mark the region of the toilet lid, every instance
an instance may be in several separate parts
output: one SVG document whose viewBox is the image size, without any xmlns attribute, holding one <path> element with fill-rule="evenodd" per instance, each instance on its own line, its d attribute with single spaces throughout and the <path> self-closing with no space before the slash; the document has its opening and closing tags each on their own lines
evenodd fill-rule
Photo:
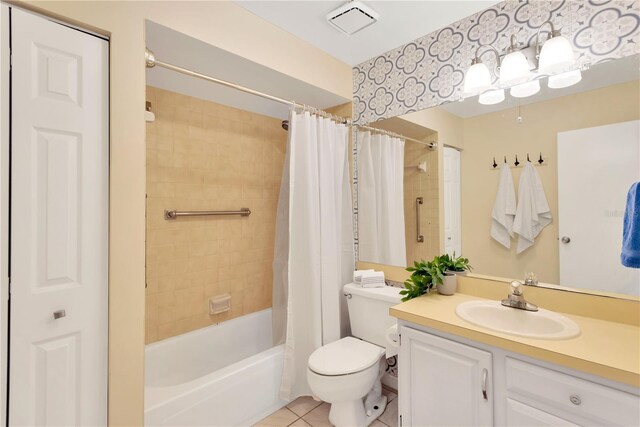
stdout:
<svg viewBox="0 0 640 427">
<path fill-rule="evenodd" d="M 331 376 L 342 375 L 354 373 L 367 369 L 379 361 L 384 349 L 376 345 L 351 337 L 347 337 L 321 347 L 312 353 L 309 359 L 309 368 L 317 374 Z"/>
</svg>

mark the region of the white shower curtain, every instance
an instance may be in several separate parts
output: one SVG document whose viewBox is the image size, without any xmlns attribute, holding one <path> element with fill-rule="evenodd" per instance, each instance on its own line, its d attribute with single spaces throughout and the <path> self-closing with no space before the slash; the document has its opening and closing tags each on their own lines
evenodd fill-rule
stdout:
<svg viewBox="0 0 640 427">
<path fill-rule="evenodd" d="M 290 116 L 288 145 L 277 213 L 273 292 L 274 343 L 285 343 L 283 376 L 280 395 L 283 399 L 290 400 L 305 395 L 311 395 L 306 376 L 308 358 L 313 351 L 323 345 L 341 338 L 348 333 L 348 320 L 345 300 L 342 294 L 342 286 L 351 281 L 354 264 L 352 208 L 348 155 L 348 127 L 325 118 L 313 116 L 306 112 L 300 114 L 292 112 Z"/>
<path fill-rule="evenodd" d="M 404 204 L 404 140 L 384 135 L 358 132 L 358 212 L 359 260 L 391 265 L 406 266 L 406 258 Z"/>
</svg>

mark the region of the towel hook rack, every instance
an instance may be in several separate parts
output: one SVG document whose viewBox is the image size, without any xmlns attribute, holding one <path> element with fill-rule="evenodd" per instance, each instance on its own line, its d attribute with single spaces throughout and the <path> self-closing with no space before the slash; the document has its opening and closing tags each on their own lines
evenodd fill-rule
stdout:
<svg viewBox="0 0 640 427">
<path fill-rule="evenodd" d="M 538 163 L 533 166 L 547 166 L 547 159 L 544 158 L 540 151 L 538 160 L 533 160 Z M 515 156 L 515 160 L 513 163 L 512 167 L 518 168 L 522 163 L 519 159 L 517 153 Z M 493 155 L 492 160 L 491 168 L 495 170 L 498 166 L 495 155 L 494 157 Z M 530 153 L 526 153 L 526 161 L 531 163 L 531 157 Z M 504 163 L 508 165 L 507 156 L 503 156 Z"/>
</svg>

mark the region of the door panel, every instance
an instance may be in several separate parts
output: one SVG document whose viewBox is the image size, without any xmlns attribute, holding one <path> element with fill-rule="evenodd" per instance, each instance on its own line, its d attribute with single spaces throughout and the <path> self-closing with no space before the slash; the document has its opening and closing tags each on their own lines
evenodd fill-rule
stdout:
<svg viewBox="0 0 640 427">
<path fill-rule="evenodd" d="M 488 352 L 406 327 L 401 327 L 401 341 L 399 367 L 399 407 L 404 425 L 415 426 L 439 426 L 454 425 L 477 426 L 493 424 L 493 404 L 491 375 L 492 369 L 492 355 Z M 487 396 L 485 400 L 483 393 L 483 375 L 486 371 L 486 380 L 484 386 Z"/>
<path fill-rule="evenodd" d="M 640 120 L 558 133 L 558 181 L 560 285 L 602 290 L 603 283 L 607 284 L 607 291 L 635 295 L 640 293 L 640 270 L 624 267 L 620 260 L 623 218 L 627 193 L 633 182 L 640 180 Z M 571 240 L 565 244 L 561 237 L 567 237 Z"/>
<path fill-rule="evenodd" d="M 11 283 L 11 322 L 9 420 L 10 425 L 106 425 L 107 363 L 108 233 L 108 42 L 17 9 L 12 9 L 12 102 Z"/>
</svg>

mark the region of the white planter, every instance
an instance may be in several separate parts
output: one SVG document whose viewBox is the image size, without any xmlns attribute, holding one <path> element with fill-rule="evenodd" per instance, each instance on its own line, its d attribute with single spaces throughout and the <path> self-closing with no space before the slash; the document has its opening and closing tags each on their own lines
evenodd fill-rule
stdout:
<svg viewBox="0 0 640 427">
<path fill-rule="evenodd" d="M 444 276 L 442 284 L 437 284 L 437 289 L 440 294 L 445 295 L 451 295 L 455 294 L 457 287 L 457 275 L 450 272 L 446 272 Z"/>
<path fill-rule="evenodd" d="M 446 273 L 453 273 L 451 274 L 466 276 L 467 274 L 467 270 L 459 271 L 447 270 Z"/>
</svg>

